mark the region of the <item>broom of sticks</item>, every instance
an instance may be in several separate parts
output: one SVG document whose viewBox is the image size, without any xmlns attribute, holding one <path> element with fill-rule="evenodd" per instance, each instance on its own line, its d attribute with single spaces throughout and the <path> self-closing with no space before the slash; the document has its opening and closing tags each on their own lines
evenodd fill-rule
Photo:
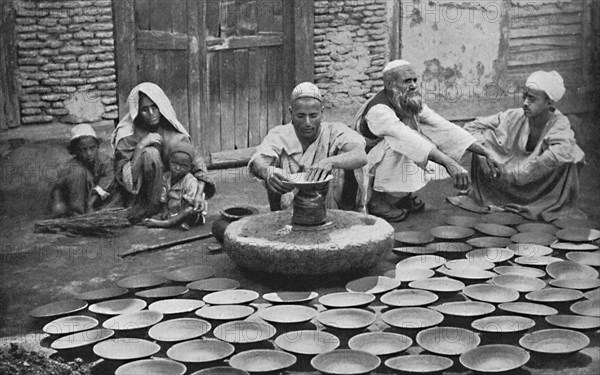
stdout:
<svg viewBox="0 0 600 375">
<path fill-rule="evenodd" d="M 64 231 L 70 234 L 86 236 L 113 236 L 117 234 L 120 229 L 131 226 L 129 219 L 130 213 L 130 209 L 120 208 L 110 208 L 98 211 L 66 218 L 60 218 L 37 221 L 35 221 L 34 233 L 57 233 Z"/>
</svg>

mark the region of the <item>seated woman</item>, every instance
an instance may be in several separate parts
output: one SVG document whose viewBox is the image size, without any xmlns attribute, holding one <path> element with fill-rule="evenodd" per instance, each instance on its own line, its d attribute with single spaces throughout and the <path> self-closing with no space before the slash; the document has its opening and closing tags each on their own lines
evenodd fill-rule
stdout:
<svg viewBox="0 0 600 375">
<path fill-rule="evenodd" d="M 508 110 L 492 116 L 480 118 L 465 125 L 465 129 L 472 134 L 496 155 L 499 165 L 489 165 L 484 158 L 474 156 L 472 162 L 472 174 L 473 188 L 468 196 L 448 198 L 451 203 L 463 206 L 475 203 L 486 208 L 495 206 L 510 211 L 518 213 L 531 220 L 543 220 L 549 222 L 562 217 L 582 219 L 587 216 L 576 207 L 579 193 L 579 171 L 584 163 L 584 153 L 577 144 L 568 118 L 554 108 L 554 104 L 561 99 L 565 91 L 562 77 L 556 72 L 537 71 L 530 75 L 524 88 L 522 108 Z"/>
<path fill-rule="evenodd" d="M 109 154 L 99 150 L 100 143 L 93 128 L 88 124 L 81 124 L 73 127 L 71 131 L 72 135 L 68 148 L 69 153 L 74 156 L 59 173 L 59 179 L 52 189 L 50 206 L 53 217 L 69 216 L 88 213 L 107 204 L 112 191 L 113 175 L 113 161 Z"/>
<path fill-rule="evenodd" d="M 125 206 L 133 209 L 131 216 L 132 221 L 137 221 L 154 215 L 160 212 L 161 208 L 160 198 L 162 189 L 162 178 L 171 148 L 179 142 L 191 143 L 190 136 L 184 127 L 177 119 L 170 101 L 160 87 L 153 83 L 145 82 L 135 87 L 128 96 L 129 113 L 121 120 L 113 133 L 113 144 L 115 148 L 115 178 L 122 191 Z M 197 152 L 192 164 L 191 173 L 198 181 L 198 190 L 195 196 L 194 211 L 202 212 L 205 207 L 205 200 L 213 196 L 215 192 L 215 183 L 208 174 L 202 158 Z"/>
</svg>

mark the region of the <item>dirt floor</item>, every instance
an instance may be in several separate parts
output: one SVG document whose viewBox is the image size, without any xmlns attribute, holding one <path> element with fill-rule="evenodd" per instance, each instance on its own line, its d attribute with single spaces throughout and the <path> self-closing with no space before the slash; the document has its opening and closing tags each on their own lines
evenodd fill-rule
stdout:
<svg viewBox="0 0 600 375">
<path fill-rule="evenodd" d="M 250 177 L 246 168 L 212 171 L 218 185 L 218 195 L 209 202 L 209 222 L 204 226 L 187 232 L 139 227 L 128 229 L 119 236 L 108 239 L 73 237 L 56 234 L 33 234 L 33 221 L 45 217 L 48 194 L 59 167 L 68 158 L 62 142 L 48 142 L 32 143 L 19 141 L 1 143 L 0 170 L 2 174 L 0 182 L 0 230 L 2 241 L 0 248 L 0 347 L 6 347 L 12 342 L 50 353 L 45 335 L 41 333 L 42 322 L 30 318 L 28 314 L 34 307 L 58 300 L 72 298 L 76 293 L 113 286 L 120 279 L 126 276 L 150 272 L 159 273 L 185 266 L 204 264 L 215 268 L 217 277 L 236 278 L 246 289 L 253 289 L 261 293 L 277 290 L 317 287 L 320 294 L 343 290 L 346 281 L 361 275 L 347 275 L 339 279 L 320 280 L 318 285 L 306 280 L 273 279 L 244 273 L 234 265 L 225 253 L 208 249 L 217 242 L 212 238 L 127 257 L 119 256 L 128 252 L 178 239 L 209 234 L 211 224 L 218 216 L 218 210 L 235 205 L 251 205 L 266 213 L 269 206 L 262 185 Z M 443 224 L 449 215 L 468 215 L 469 213 L 450 205 L 445 198 L 456 193 L 449 181 L 435 181 L 417 194 L 426 204 L 425 212 L 409 217 L 406 221 L 393 225 L 396 230 L 424 230 Z M 600 150 L 591 147 L 584 148 L 589 159 L 581 177 L 581 207 L 589 216 L 590 225 L 600 229 Z M 366 274 L 379 275 L 393 268 L 398 259 L 395 255 L 391 254 Z M 572 371 L 577 373 L 596 372 L 585 367 Z M 532 372 L 548 373 L 547 367 Z M 595 354 L 594 366 L 599 364 Z M 595 335 L 596 349 L 599 340 Z"/>
</svg>

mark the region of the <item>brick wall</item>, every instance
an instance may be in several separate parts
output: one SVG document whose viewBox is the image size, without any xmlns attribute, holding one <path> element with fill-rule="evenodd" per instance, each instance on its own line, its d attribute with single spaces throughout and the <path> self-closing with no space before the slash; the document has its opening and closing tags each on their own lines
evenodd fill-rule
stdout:
<svg viewBox="0 0 600 375">
<path fill-rule="evenodd" d="M 326 92 L 326 106 L 331 107 L 352 107 L 362 103 L 383 88 L 383 84 L 381 71 L 389 59 L 390 51 L 389 45 L 390 25 L 388 21 L 390 14 L 390 0 L 315 0 L 314 60 L 315 68 L 315 83 Z"/>
<path fill-rule="evenodd" d="M 118 118 L 113 33 L 112 9 L 110 0 L 79 1 L 73 0 L 16 0 L 16 13 L 17 49 L 19 70 L 21 119 L 22 125 L 52 123 L 74 124 L 86 122 L 91 123 L 111 123 Z"/>
</svg>

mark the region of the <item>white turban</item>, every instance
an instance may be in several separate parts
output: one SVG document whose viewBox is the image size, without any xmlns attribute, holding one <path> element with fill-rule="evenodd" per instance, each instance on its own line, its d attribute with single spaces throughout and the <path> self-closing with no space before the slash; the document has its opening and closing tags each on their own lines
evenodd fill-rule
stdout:
<svg viewBox="0 0 600 375">
<path fill-rule="evenodd" d="M 383 73 L 405 66 L 409 66 L 411 65 L 410 62 L 409 62 L 405 60 L 396 60 L 392 61 L 387 64 L 386 65 L 383 70 Z"/>
<path fill-rule="evenodd" d="M 526 82 L 526 87 L 535 90 L 540 90 L 545 92 L 552 101 L 557 102 L 563 97 L 565 91 L 564 83 L 563 79 L 558 72 L 554 71 L 549 72 L 543 71 L 536 71 L 530 75 Z"/>
</svg>

